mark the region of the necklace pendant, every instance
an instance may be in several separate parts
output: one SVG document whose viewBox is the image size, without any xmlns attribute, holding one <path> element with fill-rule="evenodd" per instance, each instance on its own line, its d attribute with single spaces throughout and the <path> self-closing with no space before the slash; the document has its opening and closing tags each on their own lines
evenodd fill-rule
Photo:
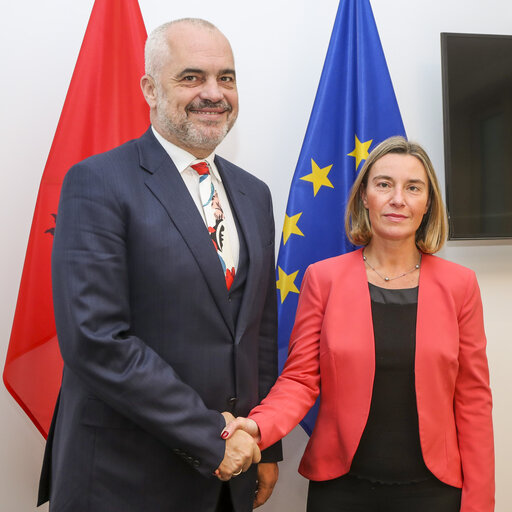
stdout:
<svg viewBox="0 0 512 512">
<path fill-rule="evenodd" d="M 414 267 L 407 271 L 403 273 L 393 277 L 384 276 L 372 266 L 365 256 L 364 252 L 362 253 L 363 261 L 367 264 L 369 268 L 377 274 L 380 278 L 386 282 L 397 279 L 401 278 L 415 271 L 416 270 L 420 269 L 421 261 L 421 252 L 419 261 Z"/>
</svg>

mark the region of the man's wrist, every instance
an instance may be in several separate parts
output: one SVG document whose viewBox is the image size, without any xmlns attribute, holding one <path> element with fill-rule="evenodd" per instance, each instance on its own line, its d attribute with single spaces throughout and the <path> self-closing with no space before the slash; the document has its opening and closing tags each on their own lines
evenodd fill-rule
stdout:
<svg viewBox="0 0 512 512">
<path fill-rule="evenodd" d="M 226 425 L 230 422 L 234 420 L 236 418 L 229 412 L 225 411 L 221 413 L 225 420 L 226 424 Z"/>
</svg>

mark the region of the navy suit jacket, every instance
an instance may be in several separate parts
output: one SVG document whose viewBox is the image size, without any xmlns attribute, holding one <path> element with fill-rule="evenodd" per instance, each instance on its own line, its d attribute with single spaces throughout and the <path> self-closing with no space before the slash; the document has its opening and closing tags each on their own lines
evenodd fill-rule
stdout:
<svg viewBox="0 0 512 512">
<path fill-rule="evenodd" d="M 235 316 L 220 264 L 203 220 L 173 162 L 149 129 L 141 138 L 77 164 L 67 174 L 62 187 L 52 258 L 53 294 L 58 337 L 64 365 L 61 393 L 47 450 L 40 494 L 42 502 L 49 492 L 51 512 L 145 512 L 214 512 L 221 484 L 212 474 L 224 457 L 225 443 L 219 436 L 225 422 L 218 411 L 231 410 L 236 415 L 245 415 L 266 395 L 277 375 L 274 225 L 269 188 L 258 179 L 220 157 L 215 159 L 247 250 L 248 264 L 245 285 Z M 252 510 L 256 467 L 229 482 L 236 512 Z M 280 460 L 280 445 L 266 452 L 263 461 Z"/>
</svg>

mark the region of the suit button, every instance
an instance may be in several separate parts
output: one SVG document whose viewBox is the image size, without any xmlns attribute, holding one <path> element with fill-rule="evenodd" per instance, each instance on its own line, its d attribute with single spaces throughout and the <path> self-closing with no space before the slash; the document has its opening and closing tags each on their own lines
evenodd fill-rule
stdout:
<svg viewBox="0 0 512 512">
<path fill-rule="evenodd" d="M 228 406 L 232 408 L 234 408 L 238 400 L 236 397 L 232 397 L 228 399 Z"/>
<path fill-rule="evenodd" d="M 192 467 L 198 468 L 200 465 L 200 461 L 196 459 L 195 459 L 192 464 L 194 466 Z"/>
<path fill-rule="evenodd" d="M 232 300 L 231 296 L 228 296 L 228 302 L 231 303 L 232 301 Z"/>
</svg>

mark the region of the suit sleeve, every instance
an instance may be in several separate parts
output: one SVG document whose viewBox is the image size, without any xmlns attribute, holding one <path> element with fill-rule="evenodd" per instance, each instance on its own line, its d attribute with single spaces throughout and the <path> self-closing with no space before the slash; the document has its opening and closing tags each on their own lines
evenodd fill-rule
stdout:
<svg viewBox="0 0 512 512">
<path fill-rule="evenodd" d="M 275 226 L 273 214 L 273 209 L 270 191 L 267 191 L 268 199 L 268 205 L 269 239 L 271 246 L 270 252 L 273 258 L 269 266 L 268 276 L 267 293 L 261 324 L 259 339 L 259 378 L 258 385 L 259 397 L 260 401 L 267 395 L 277 378 L 278 368 L 277 353 L 278 355 L 277 338 L 277 298 L 275 278 Z M 262 457 L 261 462 L 276 462 L 282 460 L 282 449 L 281 442 L 276 442 L 274 445 L 270 446 L 262 452 Z"/>
<path fill-rule="evenodd" d="M 285 436 L 298 424 L 313 405 L 320 392 L 320 377 L 319 356 L 320 336 L 324 310 L 324 306 L 319 285 L 310 266 L 305 274 L 301 287 L 295 321 L 290 340 L 288 356 L 283 371 L 268 395 L 259 406 L 252 410 L 249 417 L 257 422 L 261 435 L 260 448 L 264 449 Z"/>
<path fill-rule="evenodd" d="M 454 406 L 459 448 L 461 457 L 463 477 L 461 512 L 492 512 L 494 508 L 494 449 L 492 419 L 492 401 L 489 383 L 489 374 L 485 348 L 486 344 L 483 320 L 483 314 L 479 288 L 475 277 L 473 273 L 468 281 L 464 302 L 459 314 L 459 370 L 456 382 Z"/>
<path fill-rule="evenodd" d="M 73 372 L 97 397 L 159 439 L 177 452 L 192 455 L 189 459 L 201 474 L 209 477 L 224 457 L 225 443 L 218 436 L 225 423 L 219 412 L 207 409 L 200 397 L 192 388 L 181 381 L 171 366 L 142 340 L 130 333 L 129 284 L 127 266 L 127 241 L 126 232 L 127 214 L 112 185 L 100 170 L 86 161 L 72 168 L 66 176 L 61 193 L 52 258 L 52 275 L 55 316 L 60 347 L 67 371 Z"/>
</svg>

